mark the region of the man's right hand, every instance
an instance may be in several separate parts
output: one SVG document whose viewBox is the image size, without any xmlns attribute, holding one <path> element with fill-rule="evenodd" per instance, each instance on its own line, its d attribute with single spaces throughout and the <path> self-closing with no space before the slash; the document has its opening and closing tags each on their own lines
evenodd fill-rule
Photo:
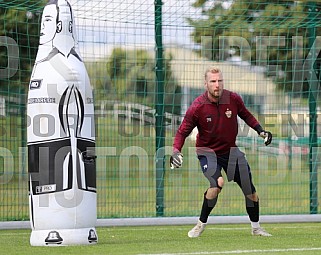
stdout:
<svg viewBox="0 0 321 255">
<path fill-rule="evenodd" d="M 170 160 L 170 165 L 171 169 L 178 168 L 180 168 L 182 166 L 183 160 L 183 154 L 182 154 L 179 152 L 174 152 L 171 157 Z"/>
</svg>

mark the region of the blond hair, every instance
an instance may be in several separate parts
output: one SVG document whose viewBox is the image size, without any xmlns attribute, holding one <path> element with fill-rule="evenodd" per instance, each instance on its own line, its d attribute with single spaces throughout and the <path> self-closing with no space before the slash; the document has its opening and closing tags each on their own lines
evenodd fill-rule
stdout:
<svg viewBox="0 0 321 255">
<path fill-rule="evenodd" d="M 212 66 L 210 67 L 209 67 L 206 69 L 204 77 L 205 77 L 205 81 L 207 78 L 207 74 L 210 73 L 221 73 L 221 70 L 218 68 Z"/>
</svg>

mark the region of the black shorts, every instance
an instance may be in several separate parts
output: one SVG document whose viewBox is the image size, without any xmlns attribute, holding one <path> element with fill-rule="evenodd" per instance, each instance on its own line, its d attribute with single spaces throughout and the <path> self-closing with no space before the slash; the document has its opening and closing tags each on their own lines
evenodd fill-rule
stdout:
<svg viewBox="0 0 321 255">
<path fill-rule="evenodd" d="M 246 159 L 245 154 L 236 147 L 231 149 L 230 153 L 223 155 L 216 156 L 215 152 L 207 152 L 201 155 L 197 155 L 204 175 L 210 182 L 210 187 L 218 187 L 217 179 L 222 176 L 221 173 L 222 167 L 226 174 L 229 181 L 233 181 L 237 183 L 243 191 L 244 195 L 248 195 L 252 194 L 256 192 L 255 186 L 253 185 L 251 172 L 250 167 Z"/>
</svg>

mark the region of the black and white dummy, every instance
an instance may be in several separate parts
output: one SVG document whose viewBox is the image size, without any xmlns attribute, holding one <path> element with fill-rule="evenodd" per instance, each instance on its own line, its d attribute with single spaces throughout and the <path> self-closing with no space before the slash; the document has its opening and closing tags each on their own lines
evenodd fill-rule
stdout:
<svg viewBox="0 0 321 255">
<path fill-rule="evenodd" d="M 42 16 L 39 47 L 29 86 L 27 108 L 28 121 L 27 130 L 30 219 L 31 227 L 30 245 L 35 246 L 48 246 L 94 244 L 99 240 L 95 228 L 97 217 L 96 168 L 94 108 L 93 92 L 85 66 L 78 50 L 78 44 L 76 38 L 76 28 L 72 8 L 69 2 L 65 0 L 50 0 L 44 8 Z"/>
</svg>

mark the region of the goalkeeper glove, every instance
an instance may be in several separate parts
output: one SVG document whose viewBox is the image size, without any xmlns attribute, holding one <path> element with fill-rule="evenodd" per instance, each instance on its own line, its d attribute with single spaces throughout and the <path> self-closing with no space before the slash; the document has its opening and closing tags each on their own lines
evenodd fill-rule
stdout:
<svg viewBox="0 0 321 255">
<path fill-rule="evenodd" d="M 174 152 L 171 157 L 170 160 L 170 165 L 171 169 L 178 168 L 180 168 L 182 166 L 183 160 L 183 154 L 182 154 L 179 152 Z"/>
<path fill-rule="evenodd" d="M 268 131 L 263 130 L 259 135 L 263 138 L 264 138 L 264 142 L 266 146 L 270 144 L 272 140 L 272 133 Z"/>
<path fill-rule="evenodd" d="M 263 128 L 259 125 L 257 125 L 254 129 L 257 131 L 258 135 L 264 139 L 264 142 L 266 146 L 270 144 L 272 141 L 272 133 L 268 131 L 263 130 Z"/>
</svg>

